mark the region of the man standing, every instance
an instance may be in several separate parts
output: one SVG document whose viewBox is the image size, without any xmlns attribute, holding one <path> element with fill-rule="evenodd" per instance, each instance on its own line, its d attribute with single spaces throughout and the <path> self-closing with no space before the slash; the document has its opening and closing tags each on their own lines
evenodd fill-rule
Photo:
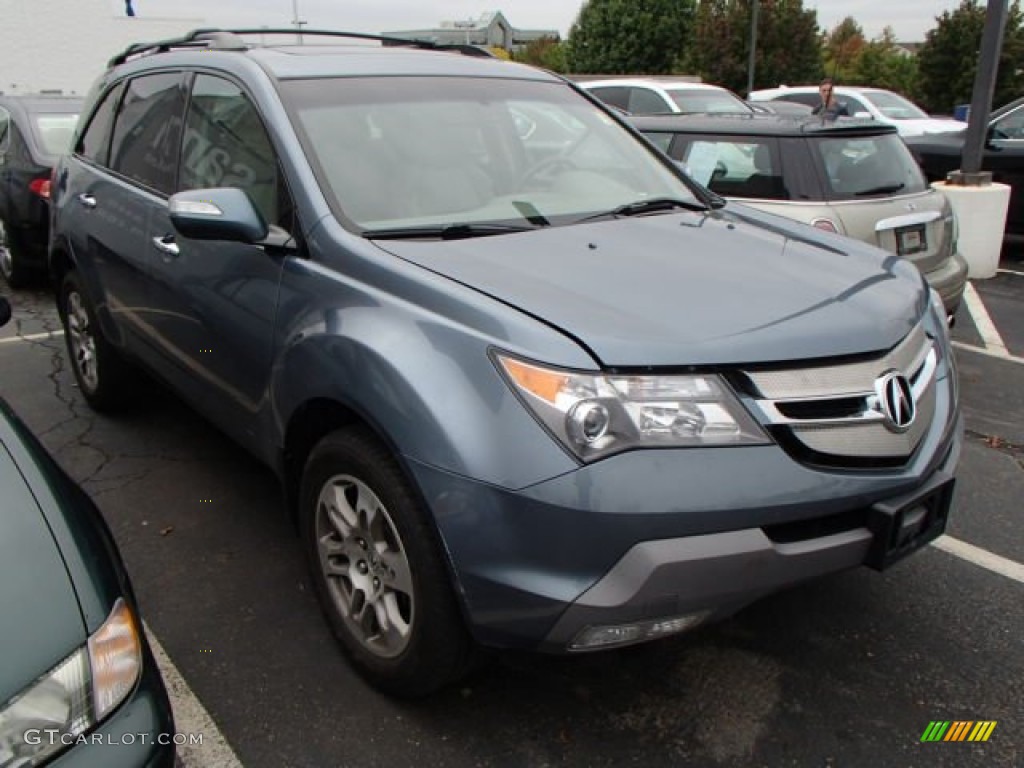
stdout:
<svg viewBox="0 0 1024 768">
<path fill-rule="evenodd" d="M 813 108 L 812 114 L 816 115 L 820 115 L 824 118 L 833 120 L 841 116 L 850 116 L 850 113 L 845 102 L 840 101 L 835 97 L 834 90 L 834 84 L 832 78 L 826 78 L 819 84 L 819 93 L 821 100 L 819 104 Z"/>
</svg>

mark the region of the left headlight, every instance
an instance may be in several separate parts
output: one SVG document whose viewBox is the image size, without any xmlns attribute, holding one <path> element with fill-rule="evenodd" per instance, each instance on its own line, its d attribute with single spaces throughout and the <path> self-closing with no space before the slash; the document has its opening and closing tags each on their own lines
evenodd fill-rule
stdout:
<svg viewBox="0 0 1024 768">
<path fill-rule="evenodd" d="M 136 624 L 126 603 L 119 597 L 105 623 L 89 638 L 88 642 L 0 708 L 0 768 L 29 768 L 45 762 L 64 747 L 68 738 L 76 737 L 101 721 L 122 702 L 135 686 L 142 666 L 142 647 Z"/>
<path fill-rule="evenodd" d="M 498 354 L 496 358 L 506 377 L 523 401 L 557 439 L 582 460 L 590 461 L 633 447 L 681 447 L 765 444 L 772 441 L 740 403 L 721 377 L 711 374 L 656 376 L 620 376 L 571 371 L 538 365 Z"/>
</svg>

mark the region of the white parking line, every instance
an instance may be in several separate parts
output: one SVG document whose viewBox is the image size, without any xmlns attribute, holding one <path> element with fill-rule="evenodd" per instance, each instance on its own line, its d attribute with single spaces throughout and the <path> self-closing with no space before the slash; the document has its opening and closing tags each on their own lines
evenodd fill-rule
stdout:
<svg viewBox="0 0 1024 768">
<path fill-rule="evenodd" d="M 943 535 L 931 543 L 934 547 L 955 556 L 1020 583 L 1024 584 L 1024 565 L 1011 560 L 947 535 Z"/>
<path fill-rule="evenodd" d="M 969 351 L 987 356 L 1020 364 L 1024 364 L 1024 357 L 1016 356 L 1008 354 L 1004 354 L 981 347 L 953 340 L 952 345 L 957 349 Z"/>
<path fill-rule="evenodd" d="M 242 764 L 206 710 L 198 700 L 151 631 L 146 626 L 146 634 L 170 697 L 175 723 L 175 732 L 189 735 L 202 734 L 202 745 L 186 744 L 177 746 L 178 765 L 184 768 L 242 768 Z"/>
<path fill-rule="evenodd" d="M 63 336 L 63 330 L 34 334 L 23 336 L 17 336 L 0 339 L 0 344 L 11 344 L 19 342 L 46 340 L 60 336 Z"/>
<path fill-rule="evenodd" d="M 1008 349 L 993 322 L 984 305 L 972 284 L 967 282 L 963 299 L 986 348 L 994 352 L 1004 355 L 1009 355 Z"/>
</svg>

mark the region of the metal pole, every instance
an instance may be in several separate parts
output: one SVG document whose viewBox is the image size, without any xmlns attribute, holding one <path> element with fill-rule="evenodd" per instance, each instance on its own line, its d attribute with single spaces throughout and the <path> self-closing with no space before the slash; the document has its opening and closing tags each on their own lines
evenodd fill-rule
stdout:
<svg viewBox="0 0 1024 768">
<path fill-rule="evenodd" d="M 297 42 L 301 45 L 303 42 L 301 31 L 302 27 L 307 22 L 300 20 L 298 8 L 298 0 L 292 0 L 293 12 L 293 24 L 296 28 L 297 32 Z"/>
<path fill-rule="evenodd" d="M 950 174 L 949 182 L 956 184 L 974 186 L 991 182 L 991 173 L 981 173 L 981 169 L 994 90 L 1008 7 L 1008 0 L 989 0 L 987 9 L 977 73 L 975 78 L 967 130 L 965 136 L 960 170 Z"/>
<path fill-rule="evenodd" d="M 752 0 L 750 43 L 748 71 L 747 96 L 754 88 L 755 64 L 755 59 L 757 39 L 759 0 Z"/>
</svg>

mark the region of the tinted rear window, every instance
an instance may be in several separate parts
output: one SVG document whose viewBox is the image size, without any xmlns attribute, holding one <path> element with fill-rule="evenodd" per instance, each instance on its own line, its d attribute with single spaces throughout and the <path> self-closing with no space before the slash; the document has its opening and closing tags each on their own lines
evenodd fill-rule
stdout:
<svg viewBox="0 0 1024 768">
<path fill-rule="evenodd" d="M 748 114 L 754 111 L 751 107 L 730 92 L 723 90 L 689 89 L 670 89 L 669 93 L 682 113 Z"/>
<path fill-rule="evenodd" d="M 927 188 L 927 184 L 918 166 L 903 141 L 895 134 L 881 136 L 821 138 L 812 142 L 823 163 L 827 177 L 827 192 L 830 199 L 862 199 L 920 192 Z"/>
<path fill-rule="evenodd" d="M 33 119 L 35 132 L 44 152 L 51 155 L 58 155 L 66 153 L 71 150 L 71 145 L 78 119 L 78 115 L 73 113 L 54 113 L 52 114 L 36 114 Z"/>
</svg>

